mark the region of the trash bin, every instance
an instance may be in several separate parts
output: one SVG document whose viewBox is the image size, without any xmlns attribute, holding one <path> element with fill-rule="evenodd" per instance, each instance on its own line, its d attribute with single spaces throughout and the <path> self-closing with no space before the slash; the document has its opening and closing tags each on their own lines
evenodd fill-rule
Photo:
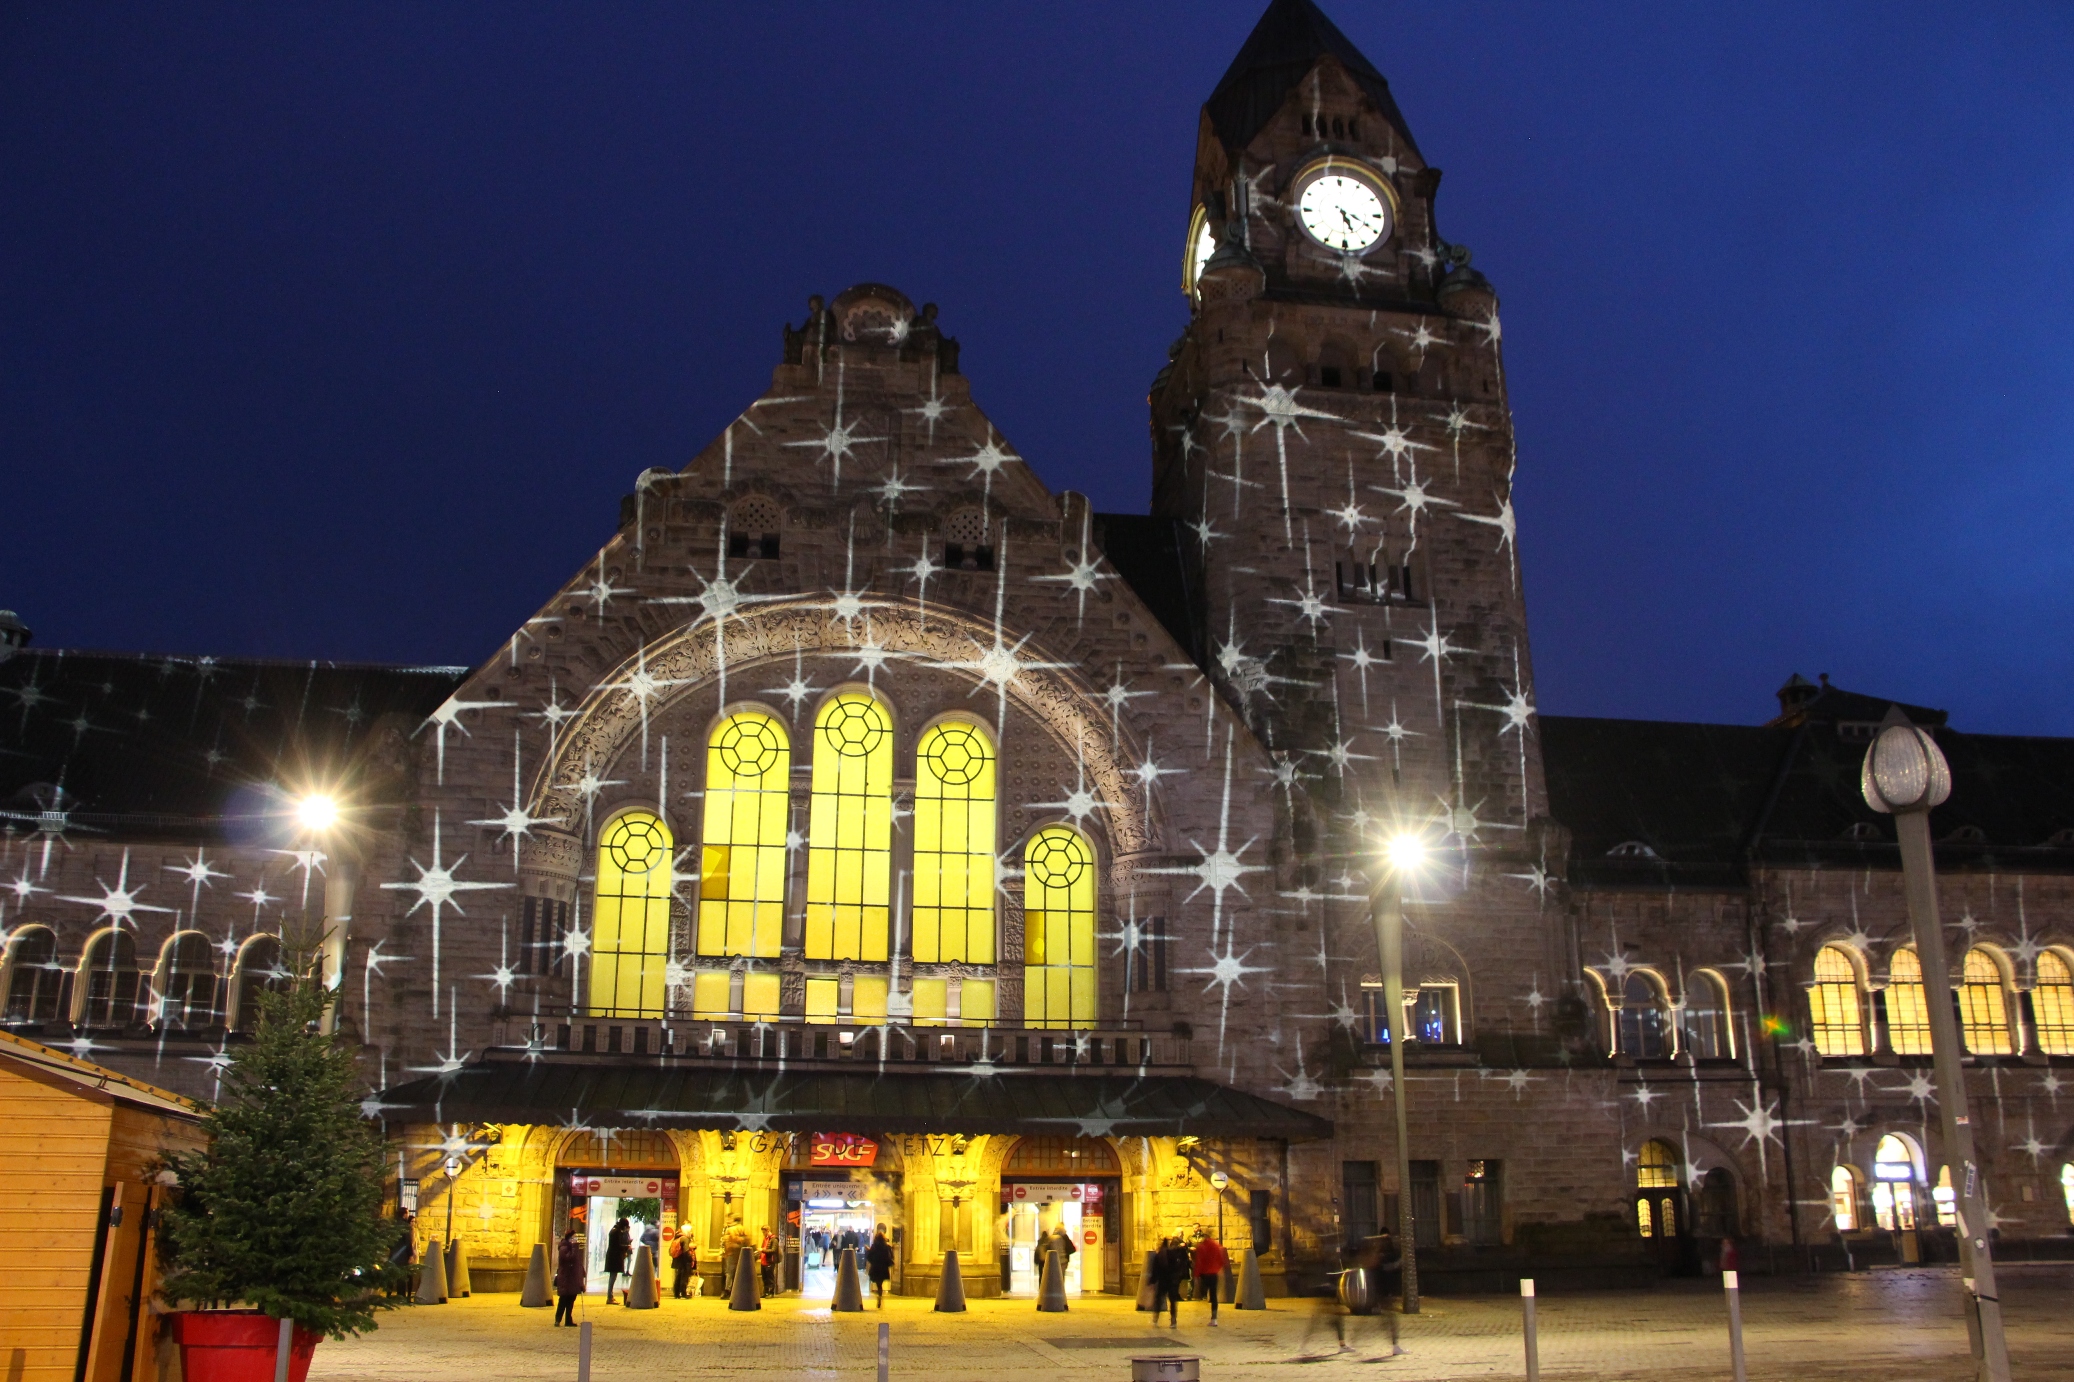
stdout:
<svg viewBox="0 0 2074 1382">
<path fill-rule="evenodd" d="M 1200 1355 L 1163 1354 L 1159 1355 L 1135 1355 L 1129 1358 L 1132 1370 L 1132 1382 L 1200 1382 Z"/>
</svg>

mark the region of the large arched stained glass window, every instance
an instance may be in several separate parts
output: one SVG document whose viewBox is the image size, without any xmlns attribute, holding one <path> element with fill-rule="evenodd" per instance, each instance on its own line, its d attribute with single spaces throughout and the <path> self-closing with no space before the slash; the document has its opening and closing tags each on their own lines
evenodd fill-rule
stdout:
<svg viewBox="0 0 2074 1382">
<path fill-rule="evenodd" d="M 1993 957 L 1980 948 L 1972 948 L 1965 955 L 1958 998 L 1964 1040 L 1967 1051 L 1977 1055 L 2011 1055 L 2015 1050 L 2003 972 Z"/>
<path fill-rule="evenodd" d="M 890 717 L 882 704 L 864 692 L 846 692 L 831 699 L 817 715 L 813 751 L 804 952 L 807 960 L 888 959 L 893 738 Z"/>
<path fill-rule="evenodd" d="M 611 819 L 602 833 L 598 849 L 588 1011 L 593 1016 L 620 1017 L 661 1016 L 665 1008 L 669 934 L 669 908 L 673 879 L 673 840 L 667 825 L 652 812 L 630 811 Z"/>
<path fill-rule="evenodd" d="M 761 711 L 746 711 L 729 716 L 715 729 L 708 750 L 696 952 L 702 957 L 739 956 L 777 958 L 781 948 L 787 864 L 789 741 L 779 721 Z"/>
<path fill-rule="evenodd" d="M 1091 847 L 1079 833 L 1065 826 L 1050 826 L 1036 833 L 1025 849 L 1025 1025 L 1086 1027 L 1092 1025 L 1097 1015 L 1097 982 L 1095 960 L 1095 864 Z"/>
<path fill-rule="evenodd" d="M 2032 993 L 2032 1003 L 2039 1046 L 2047 1055 L 2074 1055 L 2074 970 L 2060 952 L 2048 950 L 2040 953 L 2036 962 L 2036 983 Z"/>
<path fill-rule="evenodd" d="M 1890 979 L 1885 998 L 1890 1045 L 1894 1053 L 1902 1055 L 1929 1055 L 1932 1051 L 1925 986 L 1918 956 L 1912 948 L 1895 951 L 1890 966 Z"/>
<path fill-rule="evenodd" d="M 1820 1055 L 1827 1057 L 1863 1056 L 1866 1051 L 1863 1005 L 1857 966 L 1842 948 L 1832 945 L 1823 947 L 1816 956 L 1812 982 L 1807 989 L 1811 1020 L 1810 1034 Z"/>
<path fill-rule="evenodd" d="M 913 958 L 919 962 L 963 961 L 988 965 L 996 960 L 994 917 L 994 866 L 996 758 L 987 736 L 974 725 L 954 721 L 929 728 L 918 745 L 913 823 L 914 853 Z"/>
</svg>

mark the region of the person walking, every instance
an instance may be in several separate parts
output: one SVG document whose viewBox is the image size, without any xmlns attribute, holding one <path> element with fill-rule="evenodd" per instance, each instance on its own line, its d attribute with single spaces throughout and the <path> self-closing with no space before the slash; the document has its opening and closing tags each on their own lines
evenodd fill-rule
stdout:
<svg viewBox="0 0 2074 1382">
<path fill-rule="evenodd" d="M 763 1230 L 757 1256 L 763 1293 L 767 1296 L 776 1294 L 776 1273 L 779 1255 L 774 1229 L 767 1225 Z"/>
<path fill-rule="evenodd" d="M 723 1239 L 722 1282 L 722 1295 L 732 1296 L 735 1278 L 742 1265 L 742 1252 L 749 1244 L 749 1237 L 738 1219 L 732 1223 Z"/>
<path fill-rule="evenodd" d="M 1228 1259 L 1224 1249 L 1214 1236 L 1206 1231 L 1194 1246 L 1192 1268 L 1199 1297 L 1206 1298 L 1210 1305 L 1210 1325 L 1216 1327 L 1222 1279 Z"/>
<path fill-rule="evenodd" d="M 1168 1313 L 1170 1326 L 1178 1329 L 1178 1307 L 1182 1286 L 1190 1270 L 1188 1254 L 1175 1237 L 1162 1238 L 1153 1260 L 1155 1288 L 1153 1310 L 1156 1322 L 1163 1303 Z"/>
<path fill-rule="evenodd" d="M 1066 1272 L 1070 1265 L 1070 1259 L 1077 1250 L 1072 1236 L 1062 1222 L 1053 1231 L 1048 1240 L 1048 1250 L 1058 1255 L 1062 1281 Z M 1041 1271 L 1039 1279 L 1041 1288 L 1042 1278 Z"/>
<path fill-rule="evenodd" d="M 574 1315 L 575 1304 L 585 1288 L 587 1275 L 583 1248 L 577 1241 L 574 1228 L 563 1234 L 557 1249 L 554 1285 L 557 1295 L 557 1309 L 553 1324 L 557 1327 L 565 1323 L 572 1327 L 577 1325 Z"/>
<path fill-rule="evenodd" d="M 607 1277 L 606 1299 L 608 1304 L 614 1301 L 616 1278 L 629 1272 L 628 1260 L 631 1242 L 630 1220 L 622 1215 L 613 1225 L 608 1235 L 604 1266 Z"/>
<path fill-rule="evenodd" d="M 887 1286 L 894 1263 L 894 1254 L 884 1228 L 879 1226 L 865 1254 L 867 1271 L 877 1302 L 877 1308 L 883 1310 Z"/>
</svg>

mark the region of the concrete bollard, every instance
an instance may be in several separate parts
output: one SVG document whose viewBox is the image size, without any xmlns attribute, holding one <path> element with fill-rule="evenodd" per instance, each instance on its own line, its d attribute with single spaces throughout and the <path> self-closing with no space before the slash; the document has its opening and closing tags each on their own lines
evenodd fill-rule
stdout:
<svg viewBox="0 0 2074 1382">
<path fill-rule="evenodd" d="M 552 1303 L 545 1244 L 537 1242 L 533 1245 L 520 1302 L 521 1307 L 531 1308 L 546 1307 Z"/>
<path fill-rule="evenodd" d="M 1538 1339 L 1535 1286 L 1533 1279 L 1521 1278 L 1520 1291 L 1522 1299 L 1525 1357 L 1527 1382 L 1539 1382 Z"/>
<path fill-rule="evenodd" d="M 1747 1382 L 1740 1304 L 1739 1274 L 1735 1269 L 1722 1272 L 1723 1284 L 1728 1308 L 1730 1341 L 1734 1382 Z"/>
<path fill-rule="evenodd" d="M 625 1299 L 626 1307 L 636 1309 L 659 1309 L 659 1293 L 652 1251 L 645 1243 L 638 1248 Z"/>
<path fill-rule="evenodd" d="M 933 1309 L 938 1312 L 953 1313 L 964 1313 L 967 1308 L 958 1255 L 954 1249 L 945 1252 L 945 1258 Z"/>
<path fill-rule="evenodd" d="M 578 1382 L 590 1382 L 591 1376 L 592 1348 L 592 1323 L 586 1319 L 580 1323 L 579 1333 Z"/>
<path fill-rule="evenodd" d="M 862 1312 L 864 1308 L 862 1288 L 857 1269 L 855 1248 L 845 1248 L 840 1251 L 837 1265 L 835 1290 L 830 1309 L 836 1312 Z"/>
<path fill-rule="evenodd" d="M 1046 1252 L 1037 1307 L 1039 1312 L 1066 1312 L 1068 1307 L 1063 1278 L 1063 1265 L 1060 1253 L 1054 1250 Z"/>
<path fill-rule="evenodd" d="M 1242 1261 L 1235 1308 L 1250 1310 L 1266 1310 L 1264 1287 L 1256 1252 L 1250 1247 L 1245 1250 Z"/>
<path fill-rule="evenodd" d="M 755 1311 L 761 1308 L 759 1275 L 754 1259 L 754 1248 L 744 1247 L 740 1251 L 736 1261 L 732 1291 L 728 1308 L 732 1311 Z"/>
<path fill-rule="evenodd" d="M 432 1304 L 447 1303 L 448 1296 L 444 1249 L 430 1243 L 421 1265 L 420 1279 L 415 1299 L 417 1304 Z"/>
<path fill-rule="evenodd" d="M 472 1295 L 468 1259 L 463 1239 L 457 1237 L 447 1245 L 445 1269 L 447 1294 L 451 1298 L 467 1297 Z"/>
<path fill-rule="evenodd" d="M 1156 1277 L 1156 1252 L 1148 1251 L 1145 1255 L 1145 1260 L 1140 1288 L 1137 1294 L 1135 1309 L 1142 1312 L 1153 1311 L 1157 1294 Z"/>
</svg>

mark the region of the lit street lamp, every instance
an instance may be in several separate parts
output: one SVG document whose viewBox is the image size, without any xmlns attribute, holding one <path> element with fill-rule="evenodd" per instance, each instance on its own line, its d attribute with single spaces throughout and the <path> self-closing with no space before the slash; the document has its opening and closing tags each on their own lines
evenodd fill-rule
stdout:
<svg viewBox="0 0 2074 1382">
<path fill-rule="evenodd" d="M 1972 1290 L 1971 1307 L 1978 1319 L 1978 1335 L 1973 1341 L 1981 1374 L 1991 1382 L 2008 1382 L 2011 1376 L 1990 1247 L 1991 1221 L 1974 1147 L 1961 1068 L 1961 1047 L 1937 904 L 1928 814 L 1951 795 L 1950 767 L 1932 738 L 1893 707 L 1865 757 L 1860 788 L 1869 807 L 1894 816 L 1900 847 L 1908 911 L 1922 971 L 1946 1158 L 1952 1167 L 1959 1243 Z"/>
<path fill-rule="evenodd" d="M 1399 1188 L 1398 1243 L 1402 1265 L 1402 1309 L 1405 1314 L 1419 1313 L 1419 1301 L 1411 1188 L 1403 1054 L 1407 1025 L 1403 995 L 1402 894 L 1404 876 L 1417 872 L 1426 859 L 1426 845 L 1418 835 L 1400 834 L 1387 843 L 1371 898 L 1371 918 L 1377 938 L 1381 960 L 1384 1010 L 1389 1029 L 1392 1097 L 1395 1118 L 1397 1175 Z"/>
<path fill-rule="evenodd" d="M 447 1216 L 446 1231 L 442 1246 L 451 1246 L 453 1239 L 452 1228 L 456 1178 L 464 1166 L 460 1157 L 450 1156 L 444 1160 L 444 1168 L 448 1182 L 446 1197 L 447 1201 Z"/>
<path fill-rule="evenodd" d="M 325 1007 L 320 1029 L 327 1034 L 336 1031 L 353 899 L 357 876 L 351 861 L 342 856 L 341 839 L 345 834 L 342 807 L 338 798 L 324 791 L 311 791 L 294 798 L 291 811 L 299 838 L 310 847 L 327 847 L 333 864 L 325 880 L 323 928 L 318 940 L 321 952 L 321 984 L 335 999 Z"/>
</svg>

